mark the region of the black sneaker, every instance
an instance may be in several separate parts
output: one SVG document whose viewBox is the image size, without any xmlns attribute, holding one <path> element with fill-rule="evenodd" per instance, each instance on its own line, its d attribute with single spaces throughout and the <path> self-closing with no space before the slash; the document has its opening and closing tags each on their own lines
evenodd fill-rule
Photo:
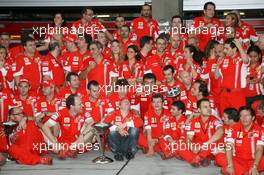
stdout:
<svg viewBox="0 0 264 175">
<path fill-rule="evenodd" d="M 127 159 L 128 160 L 130 160 L 134 158 L 134 154 L 131 152 L 127 152 L 125 156 Z"/>
<path fill-rule="evenodd" d="M 206 158 L 201 161 L 201 165 L 204 167 L 208 167 L 210 164 L 211 163 L 209 158 Z"/>
<path fill-rule="evenodd" d="M 115 160 L 118 161 L 123 161 L 124 159 L 122 154 L 115 154 L 114 157 Z"/>
</svg>

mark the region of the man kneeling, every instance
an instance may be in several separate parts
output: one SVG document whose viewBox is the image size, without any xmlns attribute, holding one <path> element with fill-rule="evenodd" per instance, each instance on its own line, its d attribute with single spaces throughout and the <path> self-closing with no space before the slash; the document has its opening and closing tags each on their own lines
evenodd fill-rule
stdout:
<svg viewBox="0 0 264 175">
<path fill-rule="evenodd" d="M 137 151 L 137 145 L 139 132 L 139 128 L 143 125 L 143 122 L 140 117 L 133 113 L 130 109 L 130 101 L 127 99 L 123 99 L 120 103 L 120 110 L 113 112 L 110 116 L 106 117 L 105 122 L 107 123 L 111 123 L 112 125 L 110 128 L 110 132 L 108 137 L 110 146 L 113 153 L 115 154 L 114 158 L 118 161 L 122 161 L 123 159 L 123 154 L 128 160 L 132 159 Z"/>
</svg>

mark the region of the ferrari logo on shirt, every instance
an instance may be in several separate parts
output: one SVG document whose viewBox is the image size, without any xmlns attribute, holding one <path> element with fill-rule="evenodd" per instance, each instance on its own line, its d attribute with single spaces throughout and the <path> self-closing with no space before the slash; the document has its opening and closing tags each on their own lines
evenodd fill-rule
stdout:
<svg viewBox="0 0 264 175">
<path fill-rule="evenodd" d="M 121 116 L 116 116 L 116 120 L 117 122 L 121 122 L 122 120 L 121 121 Z"/>
<path fill-rule="evenodd" d="M 42 108 L 46 107 L 47 107 L 47 106 L 46 102 L 41 102 L 41 107 L 44 107 Z"/>
<path fill-rule="evenodd" d="M 237 138 L 243 138 L 243 132 L 237 132 Z"/>
<path fill-rule="evenodd" d="M 64 118 L 64 123 L 70 123 L 70 119 L 71 118 L 68 117 Z"/>
<path fill-rule="evenodd" d="M 91 105 L 90 102 L 85 102 L 85 106 L 88 108 L 92 106 Z"/>
<path fill-rule="evenodd" d="M 157 119 L 154 117 L 152 117 L 152 121 L 151 119 L 152 123 L 157 123 Z"/>
<path fill-rule="evenodd" d="M 75 56 L 73 57 L 73 61 L 77 61 L 78 62 L 79 61 L 79 57 Z"/>
<path fill-rule="evenodd" d="M 143 29 L 143 22 L 138 22 L 138 29 Z"/>
<path fill-rule="evenodd" d="M 201 126 L 199 122 L 195 122 L 195 128 L 201 128 Z"/>
</svg>

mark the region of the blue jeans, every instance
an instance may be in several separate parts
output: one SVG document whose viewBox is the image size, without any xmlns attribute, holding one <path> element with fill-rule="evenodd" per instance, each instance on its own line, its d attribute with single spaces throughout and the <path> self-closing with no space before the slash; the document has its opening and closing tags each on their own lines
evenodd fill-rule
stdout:
<svg viewBox="0 0 264 175">
<path fill-rule="evenodd" d="M 129 135 L 127 136 L 122 136 L 116 131 L 110 131 L 108 138 L 109 144 L 112 152 L 115 154 L 119 153 L 120 154 L 126 154 L 127 152 L 131 152 L 134 154 L 135 154 L 137 150 L 137 146 L 139 134 L 139 129 L 137 128 L 129 127 L 128 132 Z"/>
</svg>

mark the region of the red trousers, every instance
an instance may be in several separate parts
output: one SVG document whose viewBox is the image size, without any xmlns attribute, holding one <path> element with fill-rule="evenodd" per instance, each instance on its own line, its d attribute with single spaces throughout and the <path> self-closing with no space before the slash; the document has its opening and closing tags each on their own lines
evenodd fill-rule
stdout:
<svg viewBox="0 0 264 175">
<path fill-rule="evenodd" d="M 235 175 L 243 175 L 249 173 L 250 170 L 253 166 L 254 160 L 246 160 L 239 158 L 235 158 L 237 157 L 233 158 L 234 174 Z M 223 173 L 224 172 L 225 172 L 227 168 L 227 163 L 226 159 L 223 159 L 225 158 L 221 156 L 222 158 L 217 161 L 221 162 L 219 163 L 225 166 L 222 166 Z M 260 172 L 264 171 L 264 158 L 262 155 L 262 158 L 260 162 L 259 161 L 258 171 Z"/>
<path fill-rule="evenodd" d="M 6 136 L 0 136 L 0 152 L 7 152 L 7 143 Z"/>
<path fill-rule="evenodd" d="M 220 114 L 223 115 L 224 110 L 229 107 L 233 107 L 237 109 L 238 109 L 242 106 L 245 106 L 246 104 L 245 97 L 242 90 L 236 90 L 232 91 L 232 89 L 230 92 L 225 89 L 223 89 L 220 94 L 219 98 L 219 102 Z"/>
</svg>

